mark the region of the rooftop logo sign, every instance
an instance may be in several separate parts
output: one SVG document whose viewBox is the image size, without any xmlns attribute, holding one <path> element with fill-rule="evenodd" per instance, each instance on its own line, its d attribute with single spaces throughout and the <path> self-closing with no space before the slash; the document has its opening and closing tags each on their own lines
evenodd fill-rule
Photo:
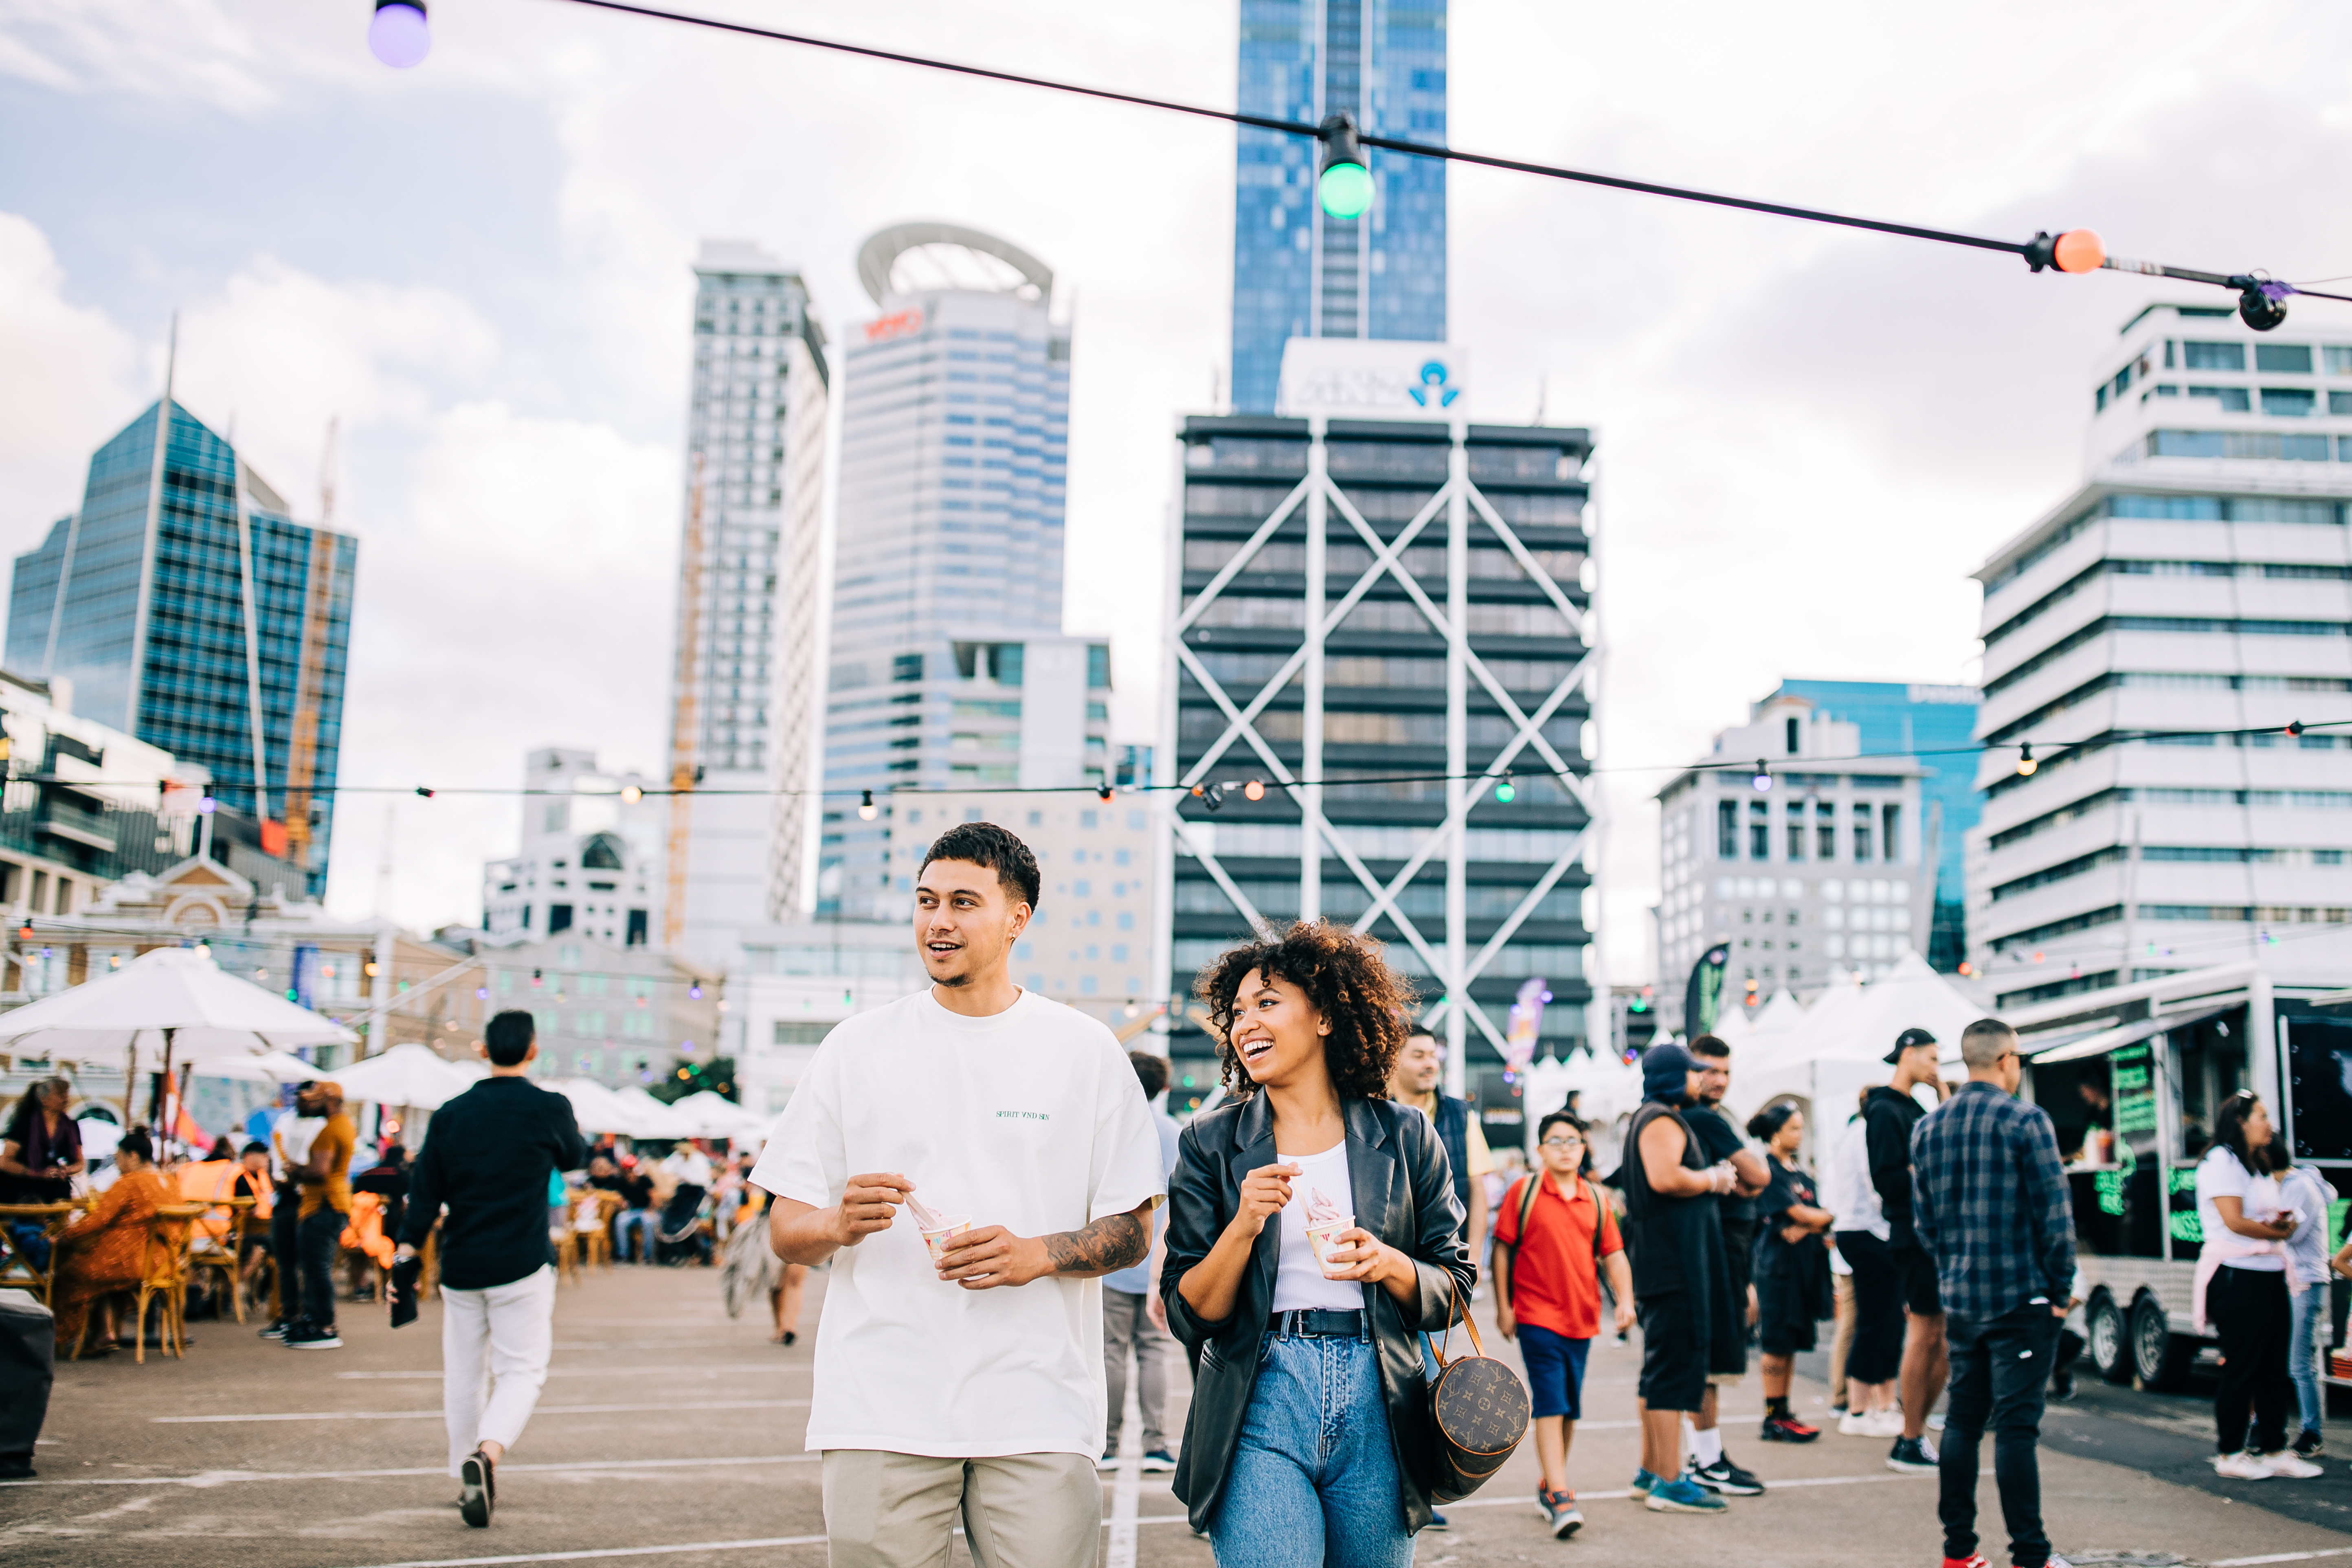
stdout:
<svg viewBox="0 0 2352 1568">
<path fill-rule="evenodd" d="M 925 321 L 921 309 L 910 308 L 879 317 L 865 324 L 864 331 L 866 341 L 871 342 L 910 334 L 920 331 Z"/>
<path fill-rule="evenodd" d="M 1321 416 L 1347 418 L 1449 421 L 1465 415 L 1469 378 L 1464 352 L 1449 344 L 1372 340 L 1292 338 L 1285 346 L 1276 412 L 1293 417 Z"/>
</svg>

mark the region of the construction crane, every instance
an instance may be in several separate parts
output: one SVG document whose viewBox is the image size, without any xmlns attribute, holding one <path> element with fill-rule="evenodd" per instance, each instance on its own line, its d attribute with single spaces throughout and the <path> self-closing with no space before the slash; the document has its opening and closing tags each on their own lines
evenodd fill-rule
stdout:
<svg viewBox="0 0 2352 1568">
<path fill-rule="evenodd" d="M 336 494 L 335 471 L 340 416 L 333 416 L 327 426 L 320 479 L 320 520 L 312 531 L 300 634 L 294 708 L 287 756 L 283 807 L 287 858 L 308 875 L 310 868 L 311 789 L 315 777 L 318 734 L 323 700 L 332 597 L 336 536 L 332 531 Z"/>
<path fill-rule="evenodd" d="M 664 921 L 664 947 L 675 949 L 681 936 L 688 882 L 691 792 L 696 783 L 698 740 L 698 686 L 704 540 L 703 521 L 705 489 L 703 455 L 694 454 L 694 473 L 681 559 L 679 626 L 677 634 L 670 778 L 671 805 Z"/>
</svg>

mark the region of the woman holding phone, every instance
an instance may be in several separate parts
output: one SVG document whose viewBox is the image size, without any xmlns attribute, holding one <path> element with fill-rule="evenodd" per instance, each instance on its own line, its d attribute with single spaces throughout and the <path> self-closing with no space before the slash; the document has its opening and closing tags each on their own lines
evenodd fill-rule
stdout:
<svg viewBox="0 0 2352 1568">
<path fill-rule="evenodd" d="M 2210 1320 L 2224 1357 L 2216 1401 L 2219 1475 L 2234 1479 L 2311 1479 L 2323 1470 L 2289 1451 L 2284 1424 L 2294 1393 L 2288 1370 L 2291 1311 L 2284 1239 L 2294 1233 L 2298 1217 L 2284 1205 L 2273 1171 L 2273 1128 L 2263 1104 L 2252 1090 L 2240 1090 L 2224 1101 L 2215 1119 L 2213 1144 L 2197 1170 L 2195 1184 L 2203 1239 L 2197 1272 L 2197 1317 Z"/>
<path fill-rule="evenodd" d="M 1195 1358 L 1195 1388 L 1173 1486 L 1195 1528 L 1210 1535 L 1221 1568 L 1403 1568 L 1432 1510 L 1421 1477 L 1433 1449 L 1420 1332 L 1438 1332 L 1465 1308 L 1475 1275 L 1445 1152 L 1427 1116 L 1387 1099 L 1388 1076 L 1407 1037 L 1411 987 L 1386 964 L 1378 943 L 1337 926 L 1302 921 L 1276 940 L 1239 945 L 1203 970 L 1195 987 L 1219 1040 L 1223 1085 L 1232 1100 L 1186 1126 L 1170 1184 L 1166 1261 L 1160 1281 L 1171 1329 Z"/>
</svg>

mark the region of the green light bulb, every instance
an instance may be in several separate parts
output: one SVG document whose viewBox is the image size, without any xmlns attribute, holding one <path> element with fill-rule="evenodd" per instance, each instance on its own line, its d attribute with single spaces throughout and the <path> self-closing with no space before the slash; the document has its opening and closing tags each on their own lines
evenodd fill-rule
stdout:
<svg viewBox="0 0 2352 1568">
<path fill-rule="evenodd" d="M 1324 170 L 1318 180 L 1318 198 L 1325 214 L 1339 219 L 1355 219 L 1368 210 L 1373 200 L 1373 183 L 1368 169 L 1360 163 L 1338 161 Z"/>
<path fill-rule="evenodd" d="M 1516 785 L 1507 777 L 1496 784 L 1494 792 L 1496 800 L 1502 804 L 1509 804 L 1516 798 Z"/>
</svg>

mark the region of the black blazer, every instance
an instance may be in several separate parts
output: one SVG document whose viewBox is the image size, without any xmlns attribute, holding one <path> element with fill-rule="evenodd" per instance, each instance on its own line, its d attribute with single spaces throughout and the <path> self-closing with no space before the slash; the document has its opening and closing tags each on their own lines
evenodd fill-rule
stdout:
<svg viewBox="0 0 2352 1568">
<path fill-rule="evenodd" d="M 1262 1092 L 1193 1119 L 1181 1132 L 1177 1167 L 1170 1178 L 1165 1262 L 1160 1284 L 1171 1329 L 1192 1359 L 1195 1381 L 1173 1487 L 1196 1530 L 1205 1531 L 1221 1499 L 1252 1394 L 1275 1290 L 1280 1250 L 1279 1225 L 1270 1219 L 1258 1237 L 1232 1315 L 1213 1322 L 1195 1313 L 1176 1288 L 1182 1277 L 1206 1256 L 1237 1211 L 1239 1188 L 1251 1171 L 1276 1162 L 1270 1106 Z M 1388 1100 L 1347 1100 L 1342 1106 L 1356 1224 L 1414 1259 L 1420 1285 L 1414 1304 L 1402 1308 L 1382 1287 L 1363 1284 L 1409 1531 L 1428 1524 L 1432 1512 L 1423 1481 L 1432 1447 L 1421 1331 L 1443 1331 L 1457 1283 L 1465 1304 L 1476 1273 L 1463 1234 L 1465 1218 L 1439 1136 L 1423 1111 Z"/>
</svg>

